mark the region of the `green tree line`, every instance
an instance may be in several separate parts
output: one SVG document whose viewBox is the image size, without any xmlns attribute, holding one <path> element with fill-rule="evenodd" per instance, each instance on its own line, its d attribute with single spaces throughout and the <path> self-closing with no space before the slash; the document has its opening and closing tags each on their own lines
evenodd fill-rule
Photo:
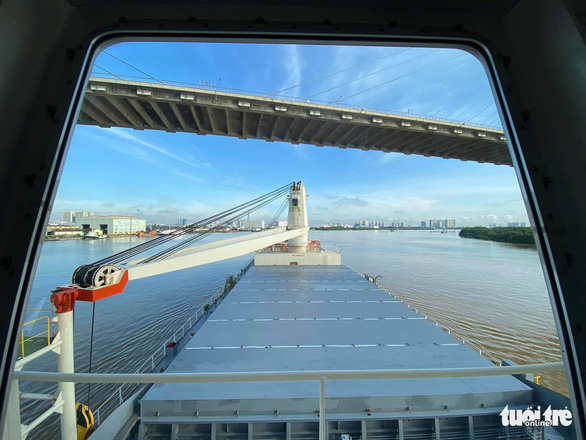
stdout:
<svg viewBox="0 0 586 440">
<path fill-rule="evenodd" d="M 517 244 L 528 244 L 535 245 L 532 229 L 531 227 L 500 227 L 496 228 L 476 227 L 466 227 L 460 230 L 459 236 L 465 238 L 471 238 L 497 242 Z"/>
</svg>

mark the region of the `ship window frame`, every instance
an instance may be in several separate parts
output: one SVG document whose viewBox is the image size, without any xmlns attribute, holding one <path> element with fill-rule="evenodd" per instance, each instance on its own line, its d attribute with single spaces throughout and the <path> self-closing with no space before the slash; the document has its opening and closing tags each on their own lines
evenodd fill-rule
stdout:
<svg viewBox="0 0 586 440">
<path fill-rule="evenodd" d="M 291 31 L 269 31 L 265 33 L 244 30 L 234 31 L 229 20 L 224 32 L 211 32 L 182 30 L 174 33 L 160 30 L 155 26 L 163 27 L 165 19 L 150 22 L 150 28 L 131 32 L 121 32 L 116 24 L 112 24 L 111 28 L 88 32 L 87 38 L 91 42 L 85 50 L 86 56 L 78 71 L 78 89 L 69 102 L 69 116 L 63 124 L 54 157 L 53 169 L 44 185 L 47 196 L 44 204 L 39 204 L 40 218 L 46 220 L 44 224 L 37 224 L 39 228 L 47 227 L 48 213 L 57 193 L 57 185 L 65 163 L 68 147 L 76 122 L 76 116 L 80 111 L 91 69 L 99 53 L 111 45 L 123 42 L 146 41 L 241 42 L 255 43 L 314 44 L 377 45 L 411 45 L 421 47 L 441 47 L 464 50 L 475 56 L 483 66 L 494 95 L 497 108 L 501 113 L 501 119 L 521 191 L 527 207 L 527 213 L 534 226 L 537 249 L 542 262 L 550 296 L 554 301 L 554 313 L 560 341 L 564 344 L 564 337 L 572 333 L 567 324 L 560 301 L 563 297 L 557 279 L 553 256 L 542 225 L 540 210 L 529 179 L 528 173 L 494 60 L 495 56 L 483 43 L 471 37 L 463 38 L 432 36 L 407 37 L 390 34 L 375 38 L 367 34 L 355 34 L 351 36 L 324 34 L 318 32 L 310 34 L 296 34 Z M 8 334 L 14 339 L 23 318 L 33 280 L 28 274 L 33 274 L 40 252 L 43 237 L 37 232 L 30 244 L 31 249 L 23 266 L 23 280 L 15 295 L 25 296 L 15 306 L 12 312 L 21 317 L 11 321 Z M 566 375 L 575 383 L 580 383 L 575 376 L 577 368 L 572 356 L 565 355 Z M 13 355 L 2 379 L 4 385 L 14 367 L 15 357 Z M 575 386 L 573 393 L 578 399 L 584 397 Z M 66 73 L 56 75 L 65 81 Z M 5 402 L 8 394 L 3 394 L 0 398 Z M 169 19 L 170 28 L 175 23 Z M 222 24 L 216 23 L 216 27 L 222 28 Z"/>
</svg>

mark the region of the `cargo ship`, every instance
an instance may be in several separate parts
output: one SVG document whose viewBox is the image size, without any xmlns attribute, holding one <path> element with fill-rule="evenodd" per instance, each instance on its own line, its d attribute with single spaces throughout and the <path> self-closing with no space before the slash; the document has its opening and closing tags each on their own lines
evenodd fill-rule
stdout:
<svg viewBox="0 0 586 440">
<path fill-rule="evenodd" d="M 132 260 L 139 253 L 153 248 L 155 239 L 107 259 L 77 268 L 70 285 L 57 288 L 51 298 L 57 313 L 58 335 L 49 346 L 16 362 L 17 379 L 60 382 L 57 394 L 37 397 L 54 400 L 53 412 L 60 412 L 62 438 L 121 439 L 318 439 L 322 440 L 381 439 L 574 439 L 571 426 L 518 423 L 513 416 L 553 405 L 557 408 L 570 407 L 569 399 L 533 382 L 531 372 L 562 371 L 563 363 L 518 366 L 507 360 L 498 366 L 424 316 L 417 313 L 377 285 L 375 280 L 342 264 L 341 252 L 324 250 L 318 242 L 309 240 L 306 190 L 303 182 L 295 182 L 162 238 L 170 240 L 183 235 L 183 241 L 156 254 Z M 133 280 L 255 252 L 253 261 L 236 276 L 227 278 L 226 286 L 176 332 L 170 341 L 139 367 L 136 374 L 74 374 L 72 320 L 75 301 L 98 301 L 119 293 Z M 258 209 L 286 194 L 288 206 L 288 226 L 196 246 L 198 239 L 212 231 L 193 233 L 209 223 L 224 225 L 243 212 Z M 124 384 L 91 414 L 81 405 L 76 406 L 74 382 L 107 382 Z M 58 373 L 21 371 L 30 360 L 58 349 Z M 41 422 L 21 426 L 18 411 L 18 396 L 12 396 L 12 429 L 25 436 Z M 36 420 L 46 419 L 52 412 L 47 412 Z"/>
</svg>

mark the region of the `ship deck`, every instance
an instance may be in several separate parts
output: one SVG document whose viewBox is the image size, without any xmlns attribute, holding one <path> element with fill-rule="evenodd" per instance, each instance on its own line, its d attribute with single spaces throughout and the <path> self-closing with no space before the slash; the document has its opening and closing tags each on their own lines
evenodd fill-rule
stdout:
<svg viewBox="0 0 586 440">
<path fill-rule="evenodd" d="M 253 266 L 221 303 L 166 371 L 170 373 L 389 369 L 444 368 L 493 366 L 489 361 L 345 266 Z M 460 378 L 328 381 L 326 387 L 326 413 L 329 420 L 359 420 L 367 417 L 379 419 L 446 417 L 497 414 L 506 406 L 531 404 L 531 389 L 512 376 Z M 181 423 L 197 421 L 210 423 L 270 420 L 291 421 L 317 421 L 319 387 L 317 382 L 293 382 L 245 383 L 154 384 L 141 401 L 142 423 Z"/>
</svg>

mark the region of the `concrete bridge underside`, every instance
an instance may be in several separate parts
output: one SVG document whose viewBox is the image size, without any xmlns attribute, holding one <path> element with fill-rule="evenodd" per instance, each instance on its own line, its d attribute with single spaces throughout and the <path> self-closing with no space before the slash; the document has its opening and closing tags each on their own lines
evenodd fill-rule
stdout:
<svg viewBox="0 0 586 440">
<path fill-rule="evenodd" d="M 292 143 L 404 153 L 506 165 L 513 165 L 503 131 L 451 122 L 411 116 L 318 104 L 304 101 L 277 99 L 269 97 L 188 87 L 121 80 L 91 78 L 88 84 L 78 123 L 103 127 L 126 127 L 140 130 L 151 129 L 172 132 L 188 132 L 203 135 L 207 134 Z"/>
</svg>

